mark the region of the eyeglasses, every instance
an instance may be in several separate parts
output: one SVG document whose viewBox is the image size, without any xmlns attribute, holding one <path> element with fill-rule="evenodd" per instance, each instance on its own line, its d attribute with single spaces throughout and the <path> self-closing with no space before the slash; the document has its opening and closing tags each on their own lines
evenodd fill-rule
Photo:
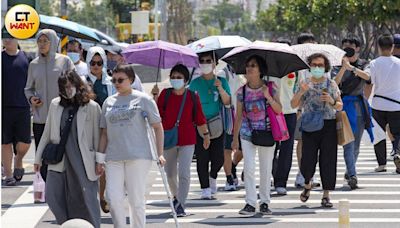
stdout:
<svg viewBox="0 0 400 228">
<path fill-rule="evenodd" d="M 198 61 L 202 64 L 205 63 L 209 64 L 213 62 L 213 60 L 211 59 L 201 59 Z"/>
<path fill-rule="evenodd" d="M 102 66 L 103 65 L 103 61 L 90 61 L 90 65 L 93 66 L 97 65 L 98 66 Z"/>
<path fill-rule="evenodd" d="M 255 64 L 246 64 L 246 68 L 255 68 L 259 66 Z"/>
<path fill-rule="evenodd" d="M 37 44 L 40 45 L 46 45 L 50 43 L 50 41 L 48 40 L 37 40 Z"/>
<path fill-rule="evenodd" d="M 118 83 L 119 84 L 123 83 L 124 81 L 125 80 L 129 78 L 121 78 L 115 79 L 117 78 L 112 78 L 111 82 L 114 84 Z"/>
<path fill-rule="evenodd" d="M 310 67 L 318 67 L 323 68 L 326 66 L 323 64 L 310 64 Z"/>
</svg>

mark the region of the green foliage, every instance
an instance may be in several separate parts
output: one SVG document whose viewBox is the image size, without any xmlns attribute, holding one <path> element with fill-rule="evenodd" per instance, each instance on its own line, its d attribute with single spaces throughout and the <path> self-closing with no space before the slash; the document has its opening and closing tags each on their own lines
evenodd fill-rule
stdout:
<svg viewBox="0 0 400 228">
<path fill-rule="evenodd" d="M 205 26 L 213 25 L 218 26 L 222 34 L 225 34 L 226 30 L 230 28 L 235 26 L 243 15 L 243 10 L 240 6 L 231 4 L 224 0 L 223 2 L 210 8 L 202 10 L 200 13 L 200 23 Z"/>
</svg>

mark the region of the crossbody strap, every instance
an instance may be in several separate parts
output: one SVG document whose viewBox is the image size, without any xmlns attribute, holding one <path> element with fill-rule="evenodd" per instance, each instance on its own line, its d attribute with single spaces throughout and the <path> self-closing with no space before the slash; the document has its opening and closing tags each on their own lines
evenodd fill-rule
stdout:
<svg viewBox="0 0 400 228">
<path fill-rule="evenodd" d="M 79 108 L 79 106 L 77 106 L 73 108 L 75 109 L 70 110 L 68 116 L 66 123 L 62 131 L 61 136 L 60 142 L 59 145 L 61 146 L 65 146 L 67 141 L 68 137 L 72 124 L 73 119 Z"/>
<path fill-rule="evenodd" d="M 375 94 L 374 97 L 376 97 L 386 99 L 386 100 L 391 101 L 395 103 L 400 104 L 400 101 L 394 100 L 394 99 L 379 95 Z"/>
<path fill-rule="evenodd" d="M 186 89 L 184 93 L 182 103 L 181 101 L 180 109 L 178 114 L 177 121 L 176 120 L 175 126 L 179 126 L 180 119 L 183 111 L 184 105 L 186 101 L 187 89 Z"/>
</svg>

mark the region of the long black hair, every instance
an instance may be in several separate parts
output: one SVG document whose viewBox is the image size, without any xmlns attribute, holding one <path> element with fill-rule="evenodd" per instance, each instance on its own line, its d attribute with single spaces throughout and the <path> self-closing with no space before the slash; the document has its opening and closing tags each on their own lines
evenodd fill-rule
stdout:
<svg viewBox="0 0 400 228">
<path fill-rule="evenodd" d="M 66 72 L 61 75 L 58 80 L 59 94 L 61 99 L 60 101 L 60 105 L 64 107 L 71 106 L 83 106 L 90 102 L 90 99 L 92 99 L 95 97 L 94 95 L 88 88 L 82 80 L 75 70 L 67 72 Z M 76 93 L 74 97 L 70 99 L 66 99 L 66 91 L 65 87 L 68 82 L 70 82 L 76 89 Z"/>
</svg>

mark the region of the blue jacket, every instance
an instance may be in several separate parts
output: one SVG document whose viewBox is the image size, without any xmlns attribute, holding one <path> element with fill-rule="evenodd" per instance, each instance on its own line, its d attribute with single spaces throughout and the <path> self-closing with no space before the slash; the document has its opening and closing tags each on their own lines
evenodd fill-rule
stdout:
<svg viewBox="0 0 400 228">
<path fill-rule="evenodd" d="M 345 96 L 342 98 L 343 104 L 343 110 L 346 112 L 353 132 L 354 134 L 357 128 L 357 112 L 354 103 L 356 102 L 360 102 L 360 106 L 362 111 L 362 116 L 364 117 L 365 127 L 370 137 L 371 142 L 375 141 L 374 140 L 374 137 L 372 129 L 373 125 L 372 124 L 372 112 L 368 102 L 363 98 L 360 96 Z"/>
</svg>

